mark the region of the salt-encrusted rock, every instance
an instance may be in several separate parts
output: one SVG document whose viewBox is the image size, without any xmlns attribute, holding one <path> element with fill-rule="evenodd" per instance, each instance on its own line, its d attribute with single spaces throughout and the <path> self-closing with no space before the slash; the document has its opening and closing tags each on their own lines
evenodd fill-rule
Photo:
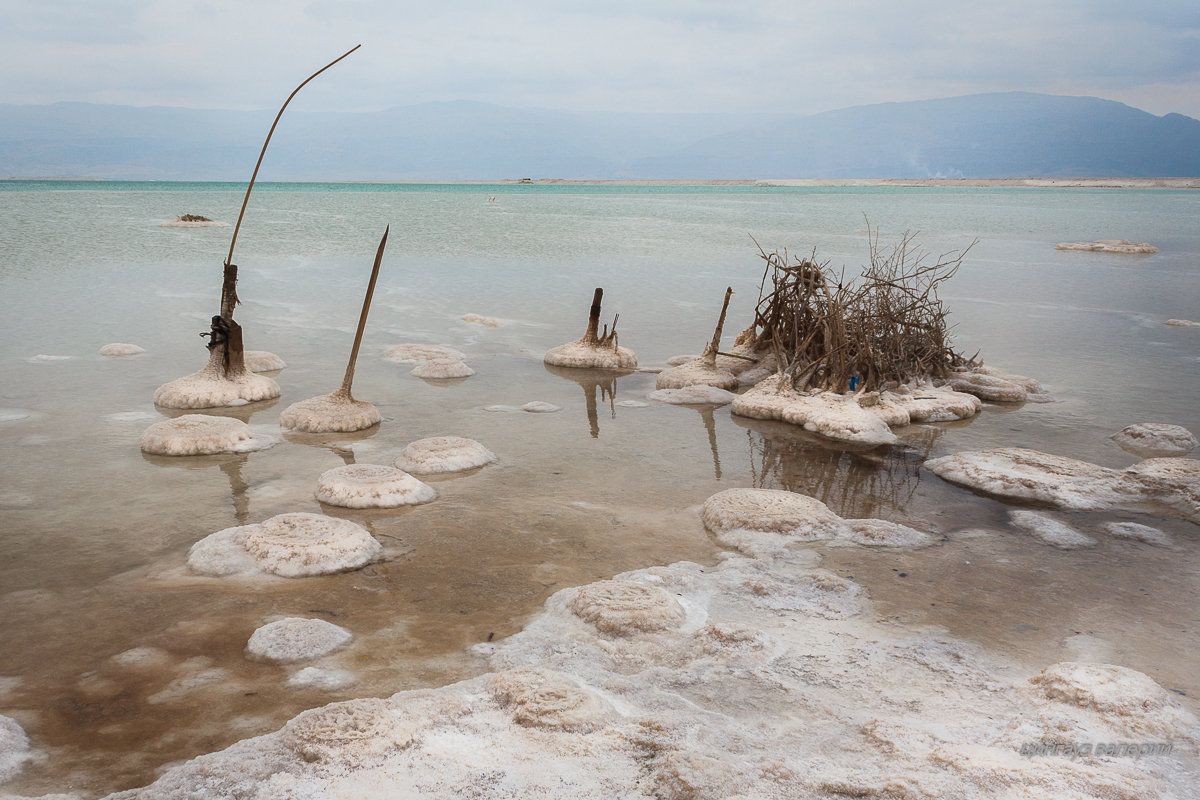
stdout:
<svg viewBox="0 0 1200 800">
<path fill-rule="evenodd" d="M 680 405 L 725 405 L 733 402 L 737 395 L 724 389 L 705 384 L 697 384 L 675 389 L 658 389 L 649 394 L 647 398 L 665 403 Z"/>
<path fill-rule="evenodd" d="M 1008 515 L 1014 525 L 1025 530 L 1039 540 L 1056 548 L 1066 550 L 1094 546 L 1096 540 L 1078 531 L 1066 524 L 1047 515 L 1027 510 L 1011 510 Z"/>
<path fill-rule="evenodd" d="M 166 420 L 153 424 L 144 431 L 140 439 L 141 450 L 151 455 L 184 456 L 250 452 L 272 446 L 277 441 L 270 437 L 256 435 L 247 424 L 237 419 L 207 415 L 186 414 L 174 419 Z"/>
<path fill-rule="evenodd" d="M 246 646 L 246 655 L 249 659 L 279 664 L 295 663 L 321 657 L 344 647 L 352 640 L 353 636 L 349 630 L 321 619 L 290 617 L 266 624 L 254 631 Z"/>
<path fill-rule="evenodd" d="M 1089 242 L 1058 243 L 1054 249 L 1124 254 L 1154 254 L 1158 252 L 1158 248 L 1148 243 L 1142 242 L 1135 243 L 1128 240 L 1097 240 Z"/>
<path fill-rule="evenodd" d="M 685 612 L 676 599 L 661 588 L 620 580 L 606 580 L 580 587 L 569 600 L 568 607 L 579 618 L 590 623 L 600 632 L 615 636 L 627 636 L 645 632 L 653 632 L 677 627 L 685 619 Z"/>
<path fill-rule="evenodd" d="M 739 385 L 738 377 L 729 370 L 715 365 L 715 363 L 702 356 L 683 364 L 671 367 L 657 374 L 656 389 L 676 389 L 697 385 L 705 385 L 727 390 L 737 389 Z"/>
<path fill-rule="evenodd" d="M 523 411 L 534 413 L 551 413 L 559 411 L 563 407 L 544 401 L 532 401 L 520 407 Z"/>
<path fill-rule="evenodd" d="M 401 344 L 390 348 L 385 352 L 384 359 L 398 363 L 416 365 L 431 360 L 451 359 L 461 361 L 467 357 L 462 352 L 446 346 L 419 344 Z"/>
<path fill-rule="evenodd" d="M 1178 739 L 1195 741 L 1198 721 L 1150 677 L 1133 669 L 1111 664 L 1079 662 L 1062 662 L 1049 666 L 1028 681 L 1034 691 L 1051 701 L 1088 711 L 1101 716 L 1105 724 L 1116 729 L 1125 736 L 1140 736 L 1162 740 Z"/>
<path fill-rule="evenodd" d="M 846 530 L 841 537 L 856 544 L 874 547 L 903 548 L 919 548 L 931 545 L 937 540 L 929 534 L 898 523 L 879 519 L 851 519 L 844 522 Z"/>
<path fill-rule="evenodd" d="M 1121 473 L 1121 488 L 1141 501 L 1151 501 L 1172 509 L 1194 522 L 1200 523 L 1200 460 L 1185 458 L 1148 458 L 1128 468 Z"/>
<path fill-rule="evenodd" d="M 346 688 L 354 684 L 356 680 L 354 674 L 346 670 L 332 669 L 326 669 L 310 666 L 302 669 L 291 675 L 286 682 L 287 687 L 302 689 L 314 689 L 326 691 L 334 691 Z"/>
<path fill-rule="evenodd" d="M 1123 450 L 1143 458 L 1173 457 L 1186 455 L 1198 445 L 1197 438 L 1189 431 L 1181 426 L 1162 423 L 1142 423 L 1125 427 L 1119 432 L 1111 437 Z"/>
<path fill-rule="evenodd" d="M 551 349 L 544 356 L 544 363 L 554 366 L 575 368 L 622 370 L 636 368 L 638 363 L 636 354 L 628 348 L 619 346 L 614 343 L 606 345 L 598 341 L 588 342 L 586 338 L 563 344 Z"/>
<path fill-rule="evenodd" d="M 299 577 L 340 572 L 361 567 L 376 559 L 382 553 L 382 546 L 364 528 L 350 521 L 314 514 L 299 512 L 277 515 L 260 524 L 224 529 L 196 543 L 189 552 L 187 564 L 196 573 L 217 576 L 243 574 L 257 571 L 288 577 Z"/>
<path fill-rule="evenodd" d="M 331 469 L 322 474 L 318 480 L 316 498 L 323 503 L 348 508 L 390 508 L 427 503 L 437 498 L 437 491 L 400 469 L 383 465 L 351 464 Z"/>
<path fill-rule="evenodd" d="M 1174 327 L 1200 327 L 1200 322 L 1196 321 L 1180 319 L 1169 319 L 1165 321 L 1166 325 Z"/>
<path fill-rule="evenodd" d="M 497 703 L 508 710 L 518 725 L 568 731 L 590 731 L 601 725 L 612 707 L 595 693 L 563 675 L 548 669 L 532 668 L 503 671 L 493 675 L 488 684 L 488 688 Z"/>
<path fill-rule="evenodd" d="M 810 431 L 838 440 L 864 444 L 890 444 L 897 440 L 884 416 L 892 420 L 893 408 L 886 404 L 875 410 L 874 405 L 879 405 L 877 395 L 873 405 L 863 408 L 859 396 L 825 392 L 814 394 L 802 394 L 792 389 L 784 375 L 776 375 L 763 381 L 734 399 L 731 409 L 734 414 L 753 418 L 779 420 L 801 426 Z"/>
<path fill-rule="evenodd" d="M 1109 522 L 1103 524 L 1102 528 L 1110 535 L 1116 538 L 1133 540 L 1161 546 L 1170 546 L 1170 537 L 1158 528 L 1132 522 Z"/>
<path fill-rule="evenodd" d="M 135 344 L 125 343 L 112 343 L 101 347 L 98 352 L 102 355 L 110 357 L 118 357 L 134 355 L 144 353 L 145 349 Z"/>
<path fill-rule="evenodd" d="M 311 398 L 291 404 L 280 415 L 280 425 L 282 429 L 308 433 L 351 432 L 364 430 L 380 423 L 382 419 L 380 412 L 373 404 L 353 398 L 348 390 L 339 389 L 331 393 Z"/>
<path fill-rule="evenodd" d="M 29 739 L 22 727 L 17 721 L 9 717 L 0 715 L 0 783 L 9 780 L 19 772 L 24 762 L 32 757 Z"/>
<path fill-rule="evenodd" d="M 245 368 L 251 372 L 258 373 L 278 371 L 284 369 L 287 365 L 285 361 L 277 355 L 269 351 L 253 350 L 244 350 L 243 355 Z"/>
<path fill-rule="evenodd" d="M 991 450 L 959 453 L 926 461 L 924 467 L 945 480 L 1000 496 L 1051 503 L 1066 508 L 1084 510 L 1109 508 L 1120 476 L 1116 471 L 1078 460 L 1021 448 L 999 448 Z"/>
<path fill-rule="evenodd" d="M 222 364 L 215 350 L 207 365 L 200 371 L 164 384 L 157 389 L 154 395 L 154 404 L 166 408 L 189 409 L 236 406 L 258 401 L 277 398 L 280 394 L 280 387 L 272 378 L 248 371 L 231 378 L 225 377 Z"/>
<path fill-rule="evenodd" d="M 931 384 L 899 387 L 895 392 L 882 392 L 877 413 L 882 413 L 890 406 L 895 406 L 907 414 L 909 422 L 942 422 L 963 419 L 978 414 L 982 407 L 981 399 L 973 394 L 955 391 L 946 387 L 936 387 Z M 901 421 L 895 422 L 887 421 L 893 427 L 908 423 Z"/>
<path fill-rule="evenodd" d="M 408 444 L 394 461 L 397 468 L 413 474 L 437 474 L 469 470 L 484 466 L 497 460 L 496 456 L 479 442 L 462 437 L 452 436 L 438 436 L 422 439 Z"/>
<path fill-rule="evenodd" d="M 410 374 L 416 377 L 428 380 L 443 380 L 470 377 L 475 374 L 474 370 L 461 360 L 449 358 L 430 359 L 423 362 L 414 367 Z"/>
<path fill-rule="evenodd" d="M 335 762 L 347 766 L 363 766 L 392 750 L 408 746 L 413 740 L 412 726 L 403 724 L 402 715 L 386 701 L 374 698 L 363 698 L 333 704 L 303 712 L 288 722 L 284 729 L 284 740 L 287 746 L 303 759 L 312 762 Z"/>
<path fill-rule="evenodd" d="M 704 524 L 719 542 L 732 546 L 738 546 L 740 531 L 778 534 L 790 539 L 809 541 L 834 537 L 847 532 L 844 520 L 819 501 L 807 496 L 782 490 L 735 488 L 722 491 L 708 498 L 702 506 L 701 516 Z"/>
<path fill-rule="evenodd" d="M 498 327 L 503 323 L 499 319 L 480 315 L 475 313 L 467 313 L 460 318 L 466 322 L 492 328 Z"/>
<path fill-rule="evenodd" d="M 955 391 L 974 395 L 984 400 L 1000 402 L 1023 402 L 1027 397 L 1028 393 L 1025 387 L 1021 384 L 1003 377 L 977 372 L 957 373 L 947 384 Z"/>
</svg>

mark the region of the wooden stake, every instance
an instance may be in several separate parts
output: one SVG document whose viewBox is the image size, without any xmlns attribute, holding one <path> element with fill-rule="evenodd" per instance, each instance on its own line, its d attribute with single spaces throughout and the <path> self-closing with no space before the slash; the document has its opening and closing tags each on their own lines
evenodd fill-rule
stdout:
<svg viewBox="0 0 1200 800">
<path fill-rule="evenodd" d="M 390 228 L 388 224 L 379 243 L 373 266 L 371 275 L 364 299 L 357 330 L 344 378 L 339 391 L 352 400 L 351 388 L 358 354 L 381 263 Z"/>
</svg>

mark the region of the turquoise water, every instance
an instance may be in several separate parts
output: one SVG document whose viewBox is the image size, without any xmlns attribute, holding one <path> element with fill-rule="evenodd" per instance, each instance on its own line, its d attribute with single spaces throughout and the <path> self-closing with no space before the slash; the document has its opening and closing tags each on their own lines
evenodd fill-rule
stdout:
<svg viewBox="0 0 1200 800">
<path fill-rule="evenodd" d="M 158 224 L 186 212 L 234 222 L 244 184 L 0 182 L 0 414 L 0 604 L 0 713 L 16 717 L 48 758 L 3 790 L 46 793 L 73 784 L 93 794 L 146 782 L 160 765 L 274 728 L 300 709 L 335 699 L 445 682 L 478 671 L 467 645 L 515 631 L 553 590 L 654 563 L 715 559 L 717 549 L 696 522 L 694 507 L 720 488 L 754 485 L 813 493 L 847 516 L 878 515 L 949 535 L 945 546 L 884 562 L 846 553 L 824 554 L 854 573 L 887 611 L 1034 660 L 1061 653 L 1061 640 L 1081 630 L 1121 644 L 1113 658 L 1196 694 L 1187 648 L 1195 643 L 1196 557 L 1195 527 L 1175 519 L 1130 516 L 1174 535 L 1173 551 L 1110 543 L 1086 552 L 1055 552 L 1025 536 L 955 539 L 955 530 L 1005 526 L 1005 505 L 944 484 L 919 469 L 926 456 L 1012 444 L 1122 467 L 1135 461 L 1106 437 L 1134 422 L 1172 422 L 1200 433 L 1200 329 L 1164 326 L 1168 318 L 1200 320 L 1200 192 L 1161 190 L 572 186 L 260 183 L 252 196 L 235 253 L 247 346 L 285 358 L 280 401 L 230 412 L 270 434 L 286 404 L 333 390 L 341 379 L 372 257 L 385 225 L 392 229 L 356 374 L 355 395 L 378 405 L 386 419 L 355 457 L 335 439 L 292 439 L 250 456 L 171 460 L 142 457 L 137 436 L 162 414 L 150 402 L 155 387 L 202 366 L 205 323 L 216 310 L 231 228 L 167 228 Z M 544 351 L 583 334 L 593 286 L 605 287 L 604 319 L 620 313 L 620 341 L 649 366 L 701 348 L 710 336 L 726 286 L 734 288 L 726 339 L 749 322 L 763 272 L 757 246 L 817 256 L 854 274 L 867 257 L 868 224 L 886 245 L 911 230 L 931 256 L 972 248 L 945 293 L 960 350 L 1048 384 L 1056 403 L 989 408 L 968 424 L 914 427 L 897 447 L 853 453 L 788 428 L 735 418 L 727 408 L 622 407 L 609 400 L 643 400 L 655 377 L 644 372 L 607 380 L 563 378 L 541 366 Z M 323 511 L 364 523 L 385 543 L 386 561 L 363 573 L 246 587 L 190 576 L 182 566 L 190 544 L 217 530 L 286 511 Z M 350 458 L 387 461 L 408 441 L 438 433 L 477 438 L 500 456 L 499 466 L 438 484 L 439 501 L 410 511 L 362 513 L 321 508 L 311 496 L 317 474 Z M 359 637 L 340 663 L 360 676 L 354 688 L 333 693 L 284 688 L 285 669 L 246 662 L 240 652 L 249 634 L 270 617 L 327 609 Z M 447 344 L 464 351 L 477 375 L 454 385 L 430 385 L 380 356 L 402 341 Z M 224 681 L 166 703 L 150 701 L 193 658 L 225 671 Z M 1056 252 L 1055 242 L 1114 238 L 1154 243 L 1157 256 Z M 164 649 L 172 661 L 135 675 L 113 670 L 109 657 L 145 645 Z M 119 360 L 96 353 L 107 342 L 136 342 L 148 352 Z M 554 414 L 492 413 L 486 405 L 560 404 Z M 495 329 L 464 322 L 467 312 L 501 320 Z M 912 578 L 900 587 L 888 574 L 901 565 Z"/>
</svg>

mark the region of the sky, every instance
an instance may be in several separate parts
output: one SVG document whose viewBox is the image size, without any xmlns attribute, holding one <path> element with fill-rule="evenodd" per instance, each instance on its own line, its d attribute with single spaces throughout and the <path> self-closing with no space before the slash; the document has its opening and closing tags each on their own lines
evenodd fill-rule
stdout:
<svg viewBox="0 0 1200 800">
<path fill-rule="evenodd" d="M 473 100 L 523 108 L 614 111 L 749 112 L 815 113 L 849 106 L 999 91 L 1028 91 L 1110 98 L 1159 115 L 1174 112 L 1200 118 L 1200 2 L 1147 0 L 906 0 L 456 0 L 0 0 L 0 103 L 38 104 L 62 101 L 232 109 L 276 109 L 304 78 L 358 43 L 363 48 L 308 85 L 289 108 L 317 111 L 367 111 L 434 101 Z"/>
</svg>

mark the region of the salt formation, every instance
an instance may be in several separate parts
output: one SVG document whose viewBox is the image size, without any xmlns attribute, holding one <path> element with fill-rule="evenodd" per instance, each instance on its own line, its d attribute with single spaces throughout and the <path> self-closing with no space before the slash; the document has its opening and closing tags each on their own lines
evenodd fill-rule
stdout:
<svg viewBox="0 0 1200 800">
<path fill-rule="evenodd" d="M 488 687 L 495 700 L 510 713 L 517 724 L 524 726 L 567 731 L 589 731 L 601 726 L 611 715 L 611 706 L 594 692 L 579 685 L 568 677 L 551 670 L 534 668 L 504 671 L 496 674 L 489 681 Z"/>
<path fill-rule="evenodd" d="M 846 530 L 840 537 L 859 545 L 874 547 L 891 547 L 918 548 L 932 545 L 935 540 L 933 536 L 898 523 L 879 519 L 851 519 L 845 521 Z"/>
<path fill-rule="evenodd" d="M 727 390 L 737 389 L 739 385 L 738 379 L 732 370 L 723 364 L 718 364 L 718 355 L 723 328 L 732 292 L 732 288 L 727 288 L 722 309 L 712 338 L 700 356 L 671 367 L 659 373 L 656 379 L 656 389 L 678 389 L 689 386 L 705 385 Z M 747 364 L 754 364 L 754 359 L 747 359 Z"/>
<path fill-rule="evenodd" d="M 119 357 L 139 354 L 145 352 L 144 348 L 134 344 L 124 343 L 112 343 L 104 346 L 99 349 L 99 354 L 110 357 Z"/>
<path fill-rule="evenodd" d="M 1103 717 L 1105 723 L 1115 729 L 1122 738 L 1139 738 L 1160 741 L 1174 738 L 1195 741 L 1195 718 L 1186 711 L 1161 687 L 1145 674 L 1118 665 L 1093 663 L 1063 662 L 1049 666 L 1028 680 L 1034 692 L 1056 703 L 1081 709 Z"/>
<path fill-rule="evenodd" d="M 438 345 L 412 344 L 401 344 L 390 348 L 385 352 L 384 359 L 400 364 L 417 365 L 432 360 L 450 359 L 462 361 L 467 357 L 461 352 L 449 347 Z"/>
<path fill-rule="evenodd" d="M 436 474 L 462 471 L 478 468 L 497 461 L 495 454 L 478 442 L 470 439 L 454 436 L 437 436 L 423 439 L 408 444 L 400 453 L 394 462 L 396 467 L 409 473 L 420 474 Z"/>
<path fill-rule="evenodd" d="M 303 712 L 287 723 L 283 730 L 285 745 L 307 762 L 330 762 L 350 766 L 362 766 L 376 760 L 394 748 L 403 748 L 412 742 L 412 735 L 399 722 L 396 712 L 387 701 L 373 698 L 364 698 L 337 703 Z"/>
<path fill-rule="evenodd" d="M 1067 550 L 1096 545 L 1096 540 L 1079 532 L 1070 526 L 1048 515 L 1026 510 L 1011 510 L 1008 516 L 1014 525 L 1023 529 L 1041 541 L 1059 549 Z"/>
<path fill-rule="evenodd" d="M 430 359 L 423 362 L 414 367 L 410 374 L 416 377 L 428 380 L 443 380 L 469 377 L 475 374 L 474 370 L 461 360 L 449 358 Z"/>
<path fill-rule="evenodd" d="M 467 313 L 461 317 L 462 320 L 473 324 L 478 324 L 484 327 L 494 328 L 499 326 L 503 323 L 499 319 L 488 317 L 473 313 Z"/>
<path fill-rule="evenodd" d="M 521 410 L 532 413 L 551 413 L 559 411 L 563 407 L 544 401 L 532 401 L 521 406 Z"/>
<path fill-rule="evenodd" d="M 352 385 L 356 363 L 384 251 L 390 229 L 390 225 L 383 234 L 378 246 L 364 299 L 356 332 L 342 383 L 334 392 L 293 403 L 280 416 L 281 428 L 307 433 L 349 432 L 364 430 L 380 423 L 382 418 L 377 408 L 369 403 L 355 399 L 352 394 Z"/>
<path fill-rule="evenodd" d="M 701 517 L 704 525 L 721 544 L 755 554 L 765 553 L 782 547 L 790 541 L 809 541 L 832 538 L 846 532 L 844 521 L 821 502 L 808 496 L 782 490 L 735 488 L 723 491 L 709 497 L 702 506 Z"/>
<path fill-rule="evenodd" d="M 1198 443 L 1196 437 L 1188 430 L 1180 426 L 1161 423 L 1143 423 L 1128 426 L 1111 437 L 1122 449 L 1143 458 L 1171 457 L 1187 455 Z"/>
<path fill-rule="evenodd" d="M 602 633 L 614 636 L 629 635 L 640 632 L 658 631 L 679 626 L 686 619 L 684 609 L 672 596 L 661 588 L 620 580 L 609 580 L 586 585 L 576 590 L 568 603 L 570 610 L 581 619 L 591 624 Z"/>
<path fill-rule="evenodd" d="M 382 465 L 350 464 L 328 470 L 319 477 L 316 496 L 319 501 L 331 505 L 348 508 L 390 508 L 427 503 L 437 498 L 437 491 L 400 469 Z"/>
<path fill-rule="evenodd" d="M 278 664 L 287 664 L 319 658 L 344 647 L 354 638 L 349 630 L 320 619 L 289 617 L 265 625 L 254 631 L 246 646 L 246 658 Z"/>
<path fill-rule="evenodd" d="M 140 445 L 143 452 L 154 455 L 175 456 L 207 455 L 222 453 L 245 453 L 271 446 L 276 441 L 269 437 L 255 435 L 251 427 L 237 419 L 197 414 L 187 414 L 176 418 L 155 423 L 146 429 L 141 436 Z"/>
<path fill-rule="evenodd" d="M 1190 320 L 1178 319 L 1168 319 L 1165 323 L 1166 325 L 1174 327 L 1200 327 L 1200 322 Z"/>
<path fill-rule="evenodd" d="M 9 717 L 0 715 L 0 782 L 7 781 L 16 775 L 25 761 L 32 757 L 29 740 L 23 729 L 17 721 Z"/>
<path fill-rule="evenodd" d="M 1086 462 L 1020 448 L 998 448 L 993 450 L 959 453 L 925 462 L 925 467 L 945 480 L 1002 497 L 1038 501 L 1073 510 L 1096 510 L 1138 508 L 1150 510 L 1169 509 L 1195 522 L 1200 522 L 1200 461 L 1184 458 L 1149 458 L 1120 472 Z"/>
<path fill-rule="evenodd" d="M 191 409 L 237 406 L 252 402 L 277 398 L 280 394 L 280 387 L 272 378 L 246 371 L 226 378 L 222 361 L 222 355 L 219 349 L 214 349 L 207 365 L 200 371 L 164 384 L 155 391 L 154 400 L 156 405 L 166 408 Z"/>
<path fill-rule="evenodd" d="M 1158 252 L 1158 248 L 1148 243 L 1143 242 L 1135 243 L 1128 240 L 1097 240 L 1089 242 L 1058 243 L 1054 249 L 1124 254 L 1154 254 Z"/>
<path fill-rule="evenodd" d="M 1132 522 L 1109 522 L 1103 524 L 1102 528 L 1110 535 L 1116 538 L 1127 539 L 1163 546 L 1170 546 L 1170 538 L 1162 531 L 1154 527 Z"/>
<path fill-rule="evenodd" d="M 287 365 L 285 361 L 277 355 L 269 351 L 253 350 L 244 350 L 243 355 L 245 368 L 251 372 L 256 373 L 272 372 L 284 369 Z"/>
<path fill-rule="evenodd" d="M 333 670 L 314 667 L 306 667 L 290 676 L 286 682 L 287 687 L 302 689 L 314 689 L 326 691 L 335 691 L 347 688 L 356 682 L 354 675 L 346 670 Z"/>
<path fill-rule="evenodd" d="M 183 214 L 172 220 L 161 222 L 159 226 L 166 227 L 228 227 L 228 223 L 220 221 L 216 221 L 201 215 Z"/>
<path fill-rule="evenodd" d="M 725 405 L 733 402 L 737 395 L 731 392 L 706 384 L 695 384 L 676 389 L 658 389 L 649 394 L 647 398 L 665 403 L 679 405 Z"/>
<path fill-rule="evenodd" d="M 308 513 L 299 512 L 278 515 L 259 524 L 223 529 L 192 545 L 187 560 L 189 568 L 198 574 L 220 576 L 262 572 L 287 577 L 300 577 L 341 572 L 359 568 L 377 559 L 382 552 L 382 547 L 367 530 L 350 521 Z"/>
<path fill-rule="evenodd" d="M 618 346 L 615 317 L 611 332 L 607 325 L 600 331 L 600 319 L 603 288 L 596 288 L 591 306 L 588 326 L 582 338 L 551 349 L 544 355 L 544 363 L 552 366 L 593 369 L 632 369 L 637 367 L 637 356 L 631 349 Z"/>
</svg>

